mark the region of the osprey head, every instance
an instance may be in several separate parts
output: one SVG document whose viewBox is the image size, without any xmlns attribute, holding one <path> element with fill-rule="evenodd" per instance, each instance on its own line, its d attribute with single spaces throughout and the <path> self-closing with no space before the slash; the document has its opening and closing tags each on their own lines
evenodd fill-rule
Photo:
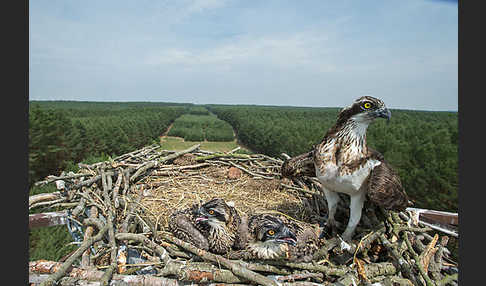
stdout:
<svg viewBox="0 0 486 286">
<path fill-rule="evenodd" d="M 195 222 L 199 224 L 200 223 L 207 224 L 211 226 L 214 226 L 226 224 L 232 220 L 232 213 L 231 208 L 224 200 L 219 198 L 215 198 L 205 203 L 197 210 Z"/>
<path fill-rule="evenodd" d="M 289 229 L 280 219 L 274 216 L 268 215 L 264 215 L 257 225 L 254 230 L 256 240 L 260 241 L 267 245 L 273 244 L 277 245 L 285 243 L 294 246 L 297 244 L 295 233 Z"/>
<path fill-rule="evenodd" d="M 391 117 L 391 113 L 386 107 L 383 101 L 377 98 L 369 96 L 362 96 L 354 101 L 352 105 L 343 109 L 339 114 L 338 121 L 343 123 L 349 120 L 361 123 L 371 123 L 375 119 L 380 117 L 385 118 L 389 121 Z"/>
</svg>

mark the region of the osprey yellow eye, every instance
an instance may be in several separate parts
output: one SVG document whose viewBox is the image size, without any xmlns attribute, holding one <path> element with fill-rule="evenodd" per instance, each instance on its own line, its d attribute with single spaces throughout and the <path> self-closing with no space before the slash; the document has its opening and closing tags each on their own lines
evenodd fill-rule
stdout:
<svg viewBox="0 0 486 286">
<path fill-rule="evenodd" d="M 268 230 L 268 232 L 269 235 L 274 235 L 275 233 L 276 232 L 272 229 Z"/>
<path fill-rule="evenodd" d="M 367 109 L 371 108 L 372 104 L 371 106 L 371 103 L 367 102 L 365 103 L 364 103 L 363 107 Z"/>
<path fill-rule="evenodd" d="M 214 210 L 210 210 L 207 212 L 211 215 L 213 215 L 215 213 Z"/>
</svg>

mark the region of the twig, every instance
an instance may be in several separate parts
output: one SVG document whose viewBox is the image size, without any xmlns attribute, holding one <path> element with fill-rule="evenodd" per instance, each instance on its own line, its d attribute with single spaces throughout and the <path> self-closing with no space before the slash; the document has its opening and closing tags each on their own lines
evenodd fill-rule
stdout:
<svg viewBox="0 0 486 286">
<path fill-rule="evenodd" d="M 46 180 L 36 182 L 34 185 L 37 186 L 50 183 L 59 180 L 64 180 L 73 178 L 77 178 L 85 176 L 90 176 L 91 174 L 86 173 L 82 173 L 80 174 L 76 174 L 61 176 L 48 176 Z"/>
<path fill-rule="evenodd" d="M 427 286 L 434 286 L 434 284 L 431 280 L 429 276 L 427 274 L 417 253 L 413 249 L 408 236 L 408 233 L 404 232 L 402 236 L 405 241 L 409 251 L 411 253 L 415 260 L 415 262 L 419 271 L 421 275 L 424 279 L 426 283 Z"/>
<path fill-rule="evenodd" d="M 322 194 L 317 192 L 316 192 L 306 189 L 293 186 L 281 183 L 281 185 L 287 188 L 303 192 L 304 193 L 313 195 L 322 196 Z"/>
<path fill-rule="evenodd" d="M 406 278 L 410 279 L 414 285 L 417 285 L 417 283 L 414 275 L 412 274 L 411 267 L 407 261 L 402 257 L 398 254 L 398 252 L 392 244 L 385 236 L 382 232 L 379 236 L 379 238 L 383 245 L 389 252 L 396 261 L 401 269 L 401 270 Z"/>
<path fill-rule="evenodd" d="M 297 269 L 309 270 L 310 271 L 315 271 L 323 273 L 327 276 L 327 275 L 340 276 L 345 275 L 350 269 L 346 267 L 332 267 L 310 263 L 298 263 L 283 261 L 266 261 L 267 264 L 278 266 L 284 266 Z"/>
<path fill-rule="evenodd" d="M 115 240 L 114 228 L 113 223 L 114 218 L 112 206 L 110 202 L 110 197 L 108 193 L 109 189 L 111 189 L 110 179 L 107 180 L 107 178 L 111 178 L 111 176 L 107 177 L 104 169 L 101 169 L 102 180 L 104 201 L 106 205 L 108 215 L 107 222 L 108 228 L 109 242 L 111 249 L 110 262 L 110 266 L 105 273 L 101 279 L 101 285 L 105 286 L 108 285 L 111 278 L 116 267 L 117 263 L 116 257 L 117 255 L 117 246 Z"/>
<path fill-rule="evenodd" d="M 276 279 L 279 281 L 290 281 L 301 280 L 309 278 L 321 278 L 321 280 L 324 276 L 324 274 L 322 273 L 295 273 L 297 274 L 293 274 L 285 276 L 281 276 Z"/>
<path fill-rule="evenodd" d="M 449 283 L 458 279 L 458 274 L 456 273 L 445 276 L 442 280 L 441 280 L 437 282 L 437 286 L 440 286 L 449 284 Z"/>
<path fill-rule="evenodd" d="M 252 271 L 265 272 L 274 274 L 285 275 L 290 275 L 290 271 L 282 267 L 278 267 L 271 265 L 263 263 L 257 262 L 252 263 L 245 261 L 238 261 L 238 263 Z"/>
<path fill-rule="evenodd" d="M 161 260 L 164 264 L 168 264 L 171 260 L 171 259 L 167 250 L 163 247 L 153 242 L 148 238 L 141 234 L 127 233 L 118 233 L 114 235 L 117 240 L 132 240 L 137 241 L 147 246 L 152 249 L 160 256 Z"/>
<path fill-rule="evenodd" d="M 229 161 L 230 164 L 235 167 L 255 177 L 258 177 L 266 179 L 275 179 L 274 177 L 270 177 L 262 175 L 260 175 L 250 171 L 247 169 L 239 165 L 238 165 L 231 161 Z"/>
<path fill-rule="evenodd" d="M 81 267 L 88 267 L 90 264 L 90 258 L 89 260 L 90 253 L 90 249 L 88 249 L 82 254 L 81 263 Z M 89 239 L 92 235 L 94 231 L 94 230 L 93 226 L 89 225 L 86 229 L 84 235 L 84 240 L 85 240 Z M 90 213 L 90 218 L 95 219 L 96 219 L 98 215 L 98 211 L 96 207 L 92 205 Z M 98 228 L 101 226 L 100 224 Z"/>
<path fill-rule="evenodd" d="M 106 224 L 95 236 L 90 238 L 82 243 L 80 247 L 76 250 L 74 254 L 69 257 L 59 268 L 56 272 L 52 274 L 44 281 L 39 286 L 50 286 L 55 284 L 57 280 L 61 278 L 71 266 L 78 257 L 95 242 L 101 240 L 108 229 L 108 227 Z"/>
<path fill-rule="evenodd" d="M 195 158 L 196 161 L 203 161 L 211 159 L 220 158 L 242 158 L 247 159 L 252 157 L 249 155 L 244 154 L 222 153 L 216 153 L 214 154 L 213 154 L 205 156 L 200 156 Z"/>
<path fill-rule="evenodd" d="M 123 176 L 123 171 L 121 168 L 118 173 L 117 182 L 116 180 L 115 186 L 113 190 L 113 203 L 115 207 L 115 209 L 118 209 L 119 205 L 118 197 L 119 189 L 120 188 Z"/>
<path fill-rule="evenodd" d="M 51 206 L 58 203 L 63 202 L 67 200 L 67 198 L 63 197 L 61 198 L 56 200 L 48 201 L 44 201 L 33 204 L 29 206 L 29 210 L 30 210 L 37 207 L 44 206 Z"/>
<path fill-rule="evenodd" d="M 246 282 L 249 280 L 245 280 L 235 275 L 231 271 L 224 269 L 220 269 L 211 264 L 203 262 L 195 262 L 190 264 L 177 262 L 174 261 L 165 266 L 159 274 L 159 275 L 163 276 L 167 276 L 172 275 L 176 276 L 179 281 L 189 281 L 192 283 L 222 282 L 225 283 L 239 283 Z"/>
<path fill-rule="evenodd" d="M 156 166 L 162 163 L 176 158 L 184 154 L 189 153 L 199 148 L 201 144 L 197 144 L 187 149 L 167 156 L 159 159 L 145 163 L 130 177 L 130 181 L 132 182 L 136 180 L 141 174 L 147 170 Z"/>
</svg>

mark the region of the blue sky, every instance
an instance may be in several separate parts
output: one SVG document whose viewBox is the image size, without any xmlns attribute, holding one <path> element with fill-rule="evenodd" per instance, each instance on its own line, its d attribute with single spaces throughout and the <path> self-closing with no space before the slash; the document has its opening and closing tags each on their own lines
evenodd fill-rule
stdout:
<svg viewBox="0 0 486 286">
<path fill-rule="evenodd" d="M 365 94 L 381 98 L 391 108 L 430 110 L 458 110 L 458 9 L 456 1 L 411 0 L 403 1 L 328 1 L 240 0 L 108 1 L 30 0 L 29 5 L 29 95 L 31 100 L 144 101 L 189 102 L 200 104 L 247 104 L 331 107 L 347 106 L 356 98 Z"/>
</svg>

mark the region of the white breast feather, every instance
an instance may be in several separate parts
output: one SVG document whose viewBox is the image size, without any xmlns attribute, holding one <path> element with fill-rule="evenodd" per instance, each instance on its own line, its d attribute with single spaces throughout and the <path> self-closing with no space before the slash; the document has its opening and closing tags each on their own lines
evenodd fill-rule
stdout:
<svg viewBox="0 0 486 286">
<path fill-rule="evenodd" d="M 285 253 L 288 249 L 288 246 L 285 244 L 280 244 L 261 242 L 257 242 L 255 243 L 251 243 L 247 246 L 250 251 L 260 259 L 276 259 L 285 255 Z"/>
<path fill-rule="evenodd" d="M 358 192 L 363 182 L 368 176 L 373 168 L 381 164 L 381 162 L 377 160 L 368 160 L 365 164 L 351 174 L 339 174 L 339 167 L 335 164 L 331 162 L 326 164 L 324 167 L 324 173 L 322 174 L 319 168 L 316 168 L 316 174 L 318 178 L 324 187 L 332 191 L 334 191 L 349 194 L 353 194 Z"/>
</svg>

